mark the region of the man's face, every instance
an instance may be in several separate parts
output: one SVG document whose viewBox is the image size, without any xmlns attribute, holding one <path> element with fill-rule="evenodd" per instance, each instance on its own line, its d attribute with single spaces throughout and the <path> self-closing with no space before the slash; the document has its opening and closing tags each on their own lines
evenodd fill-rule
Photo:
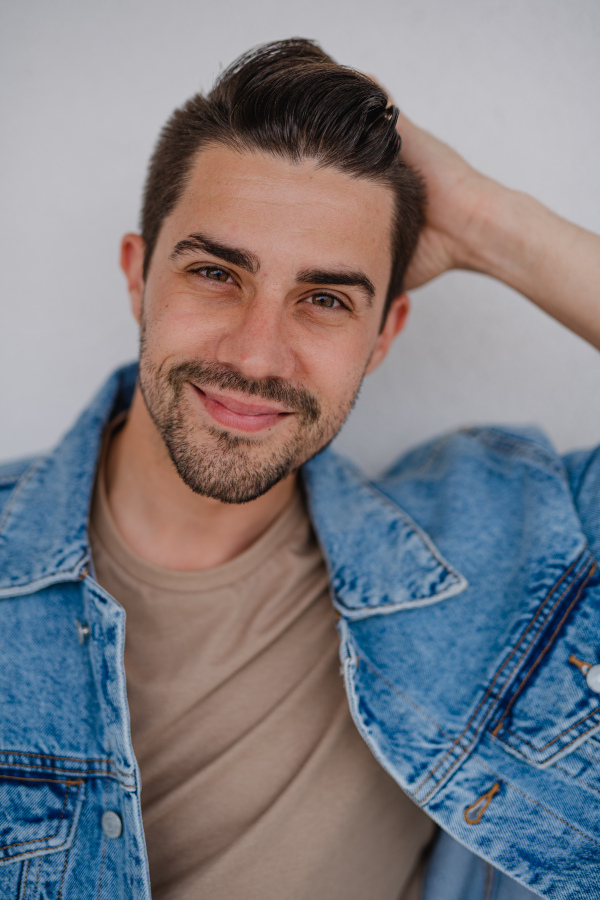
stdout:
<svg viewBox="0 0 600 900">
<path fill-rule="evenodd" d="M 380 333 L 383 306 L 390 275 L 393 198 L 388 188 L 304 161 L 296 165 L 275 157 L 256 153 L 237 153 L 218 144 L 200 152 L 184 194 L 161 228 L 145 286 L 140 280 L 142 244 L 134 235 L 124 238 L 123 264 L 128 276 L 136 315 L 141 324 L 140 385 L 148 411 L 182 479 L 196 492 L 231 504 L 257 498 L 325 446 L 335 436 L 350 411 L 364 374 L 380 363 L 406 315 L 406 300 L 398 299 Z"/>
</svg>

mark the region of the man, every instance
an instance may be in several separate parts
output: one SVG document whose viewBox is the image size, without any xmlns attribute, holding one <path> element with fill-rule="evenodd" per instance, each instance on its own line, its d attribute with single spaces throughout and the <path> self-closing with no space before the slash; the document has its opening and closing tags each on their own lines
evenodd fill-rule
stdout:
<svg viewBox="0 0 600 900">
<path fill-rule="evenodd" d="M 596 296 L 600 240 L 474 172 L 449 149 L 401 118 L 405 161 L 400 161 L 395 111 L 373 81 L 336 65 L 310 42 L 290 41 L 267 46 L 233 64 L 206 99 L 197 95 L 167 122 L 150 164 L 140 234 L 123 238 L 122 264 L 141 335 L 139 367 L 116 372 L 59 447 L 47 457 L 4 467 L 0 495 L 0 588 L 3 641 L 0 882 L 3 897 L 150 897 L 171 898 L 427 898 L 600 896 L 595 870 L 600 711 L 597 676 L 599 510 L 594 501 L 599 462 L 593 453 L 561 461 L 540 435 L 488 429 L 470 431 L 415 450 L 375 486 L 324 448 L 340 429 L 365 375 L 381 363 L 408 314 L 407 288 L 457 266 L 499 277 L 592 341 L 600 340 Z M 422 182 L 407 162 L 421 170 L 429 197 L 424 221 Z M 434 843 L 434 819 L 449 834 Z"/>
</svg>

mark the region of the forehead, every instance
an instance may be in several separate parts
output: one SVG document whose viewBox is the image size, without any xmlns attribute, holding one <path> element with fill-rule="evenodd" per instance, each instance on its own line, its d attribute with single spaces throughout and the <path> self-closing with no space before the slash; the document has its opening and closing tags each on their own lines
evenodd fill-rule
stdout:
<svg viewBox="0 0 600 900">
<path fill-rule="evenodd" d="M 390 189 L 370 180 L 353 177 L 329 167 L 319 168 L 311 158 L 294 163 L 278 157 L 254 152 L 237 152 L 221 145 L 214 145 L 200 151 L 195 161 L 185 189 L 176 207 L 166 221 L 163 230 L 168 243 L 173 244 L 189 233 L 206 229 L 213 236 L 236 244 L 255 253 L 261 261 L 276 260 L 299 269 L 321 262 L 355 266 L 359 263 L 369 269 L 376 279 L 379 270 L 386 288 L 391 264 L 391 237 L 394 197 Z"/>
</svg>

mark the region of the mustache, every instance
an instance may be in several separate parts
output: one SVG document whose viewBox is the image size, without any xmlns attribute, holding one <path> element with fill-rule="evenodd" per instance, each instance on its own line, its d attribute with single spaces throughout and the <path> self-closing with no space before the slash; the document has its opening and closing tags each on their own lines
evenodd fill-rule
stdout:
<svg viewBox="0 0 600 900">
<path fill-rule="evenodd" d="M 199 387 L 203 386 L 235 391 L 279 403 L 288 409 L 301 415 L 307 424 L 314 424 L 320 418 L 321 410 L 317 399 L 304 388 L 294 386 L 283 379 L 272 377 L 260 380 L 246 378 L 238 372 L 224 365 L 213 362 L 205 363 L 194 361 L 188 361 L 172 366 L 166 378 L 178 397 L 185 383 L 192 382 Z"/>
</svg>

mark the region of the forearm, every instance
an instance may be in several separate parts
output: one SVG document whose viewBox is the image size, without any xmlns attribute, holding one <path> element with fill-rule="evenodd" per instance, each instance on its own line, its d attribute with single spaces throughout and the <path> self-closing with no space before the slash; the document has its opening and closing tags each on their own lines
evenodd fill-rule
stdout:
<svg viewBox="0 0 600 900">
<path fill-rule="evenodd" d="M 481 205 L 466 231 L 461 253 L 464 266 L 495 277 L 517 290 L 563 324 L 600 349 L 600 237 L 563 219 L 526 194 L 509 190 L 487 179 Z"/>
</svg>

